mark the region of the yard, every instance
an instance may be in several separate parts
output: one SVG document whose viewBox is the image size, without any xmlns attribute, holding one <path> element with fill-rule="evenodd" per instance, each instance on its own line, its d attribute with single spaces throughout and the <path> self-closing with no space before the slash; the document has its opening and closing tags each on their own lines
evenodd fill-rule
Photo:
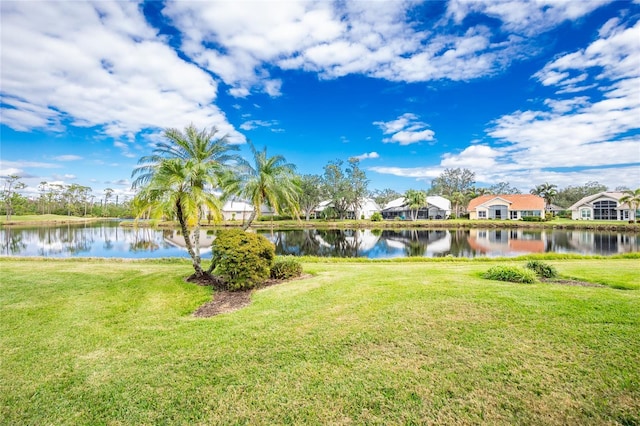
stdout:
<svg viewBox="0 0 640 426">
<path fill-rule="evenodd" d="M 640 270 L 637 258 L 548 259 L 564 277 L 600 285 L 585 286 L 542 283 L 527 285 L 484 280 L 479 275 L 494 264 L 525 264 L 525 260 L 376 261 L 305 261 L 304 268 L 312 276 L 254 291 L 251 304 L 243 309 L 209 318 L 195 318 L 192 313 L 211 298 L 211 289 L 183 282 L 191 269 L 186 261 L 49 260 L 0 258 L 0 424 L 303 424 L 640 424 Z"/>
</svg>

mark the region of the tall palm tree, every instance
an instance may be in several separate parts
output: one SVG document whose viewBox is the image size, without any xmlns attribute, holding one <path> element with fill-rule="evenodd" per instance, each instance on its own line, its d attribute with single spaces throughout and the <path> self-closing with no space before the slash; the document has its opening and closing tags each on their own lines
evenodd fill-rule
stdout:
<svg viewBox="0 0 640 426">
<path fill-rule="evenodd" d="M 545 202 L 545 210 L 549 211 L 554 197 L 558 194 L 557 189 L 557 185 L 545 182 L 544 184 L 538 185 L 530 191 L 531 194 L 540 196 L 540 197 L 544 198 Z"/>
<path fill-rule="evenodd" d="M 623 191 L 625 195 L 618 200 L 622 204 L 626 203 L 629 205 L 630 209 L 633 213 L 633 218 L 634 224 L 637 220 L 636 215 L 637 211 L 640 206 L 640 188 L 633 190 L 627 190 Z"/>
<path fill-rule="evenodd" d="M 299 205 L 298 201 L 301 191 L 299 182 L 295 174 L 295 164 L 287 163 L 285 158 L 280 155 L 268 157 L 266 147 L 261 151 L 257 150 L 250 141 L 249 146 L 253 156 L 253 164 L 243 160 L 237 169 L 237 173 L 228 173 L 224 185 L 227 195 L 236 195 L 247 199 L 253 206 L 253 210 L 248 220 L 243 227 L 245 230 L 249 228 L 254 220 L 260 216 L 261 208 L 264 204 L 273 209 L 278 213 L 282 213 L 285 209 L 297 216 L 299 212 Z"/>
<path fill-rule="evenodd" d="M 417 220 L 418 213 L 420 208 L 427 206 L 427 197 L 424 191 L 410 189 L 405 192 L 405 199 L 411 212 L 413 221 Z"/>
<path fill-rule="evenodd" d="M 140 189 L 134 200 L 134 205 L 138 206 L 138 218 L 145 213 L 154 218 L 165 217 L 178 220 L 188 253 L 191 257 L 196 277 L 201 277 L 206 274 L 201 265 L 199 240 L 200 232 L 200 222 L 205 208 L 209 210 L 215 219 L 219 219 L 221 215 L 221 202 L 211 191 L 219 186 L 221 177 L 228 169 L 231 162 L 239 159 L 229 151 L 237 150 L 237 146 L 229 144 L 226 137 L 216 138 L 216 129 L 197 130 L 193 124 L 185 128 L 184 132 L 176 129 L 167 129 L 164 134 L 168 141 L 158 144 L 151 155 L 140 158 L 138 167 L 133 170 L 132 177 L 137 176 L 132 185 L 133 189 Z"/>
</svg>

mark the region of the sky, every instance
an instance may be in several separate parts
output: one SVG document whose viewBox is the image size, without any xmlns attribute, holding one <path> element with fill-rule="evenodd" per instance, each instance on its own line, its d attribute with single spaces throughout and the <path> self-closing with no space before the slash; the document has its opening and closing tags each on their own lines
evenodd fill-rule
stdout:
<svg viewBox="0 0 640 426">
<path fill-rule="evenodd" d="M 131 175 L 140 157 L 150 154 L 166 128 L 216 128 L 220 137 L 226 136 L 249 159 L 248 141 L 296 165 L 298 174 L 321 174 L 329 162 L 357 157 L 369 180 L 369 189 L 426 189 L 447 167 L 473 170 L 479 188 L 505 181 L 525 193 L 545 181 L 561 188 L 595 181 L 613 188 L 640 188 L 640 0 L 434 1 L 106 1 L 0 1 L 0 92 L 0 176 L 17 175 L 28 185 L 23 192 L 35 195 L 41 182 L 86 185 L 98 196 L 108 187 L 124 197 L 131 196 Z"/>
</svg>

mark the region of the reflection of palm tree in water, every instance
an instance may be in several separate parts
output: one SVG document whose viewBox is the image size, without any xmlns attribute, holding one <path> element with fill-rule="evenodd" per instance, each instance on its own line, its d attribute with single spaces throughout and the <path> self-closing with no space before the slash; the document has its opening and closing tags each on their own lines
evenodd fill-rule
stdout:
<svg viewBox="0 0 640 426">
<path fill-rule="evenodd" d="M 426 239 L 422 239 L 419 231 L 414 229 L 408 232 L 409 236 L 409 240 L 405 246 L 405 252 L 407 256 L 411 257 L 415 257 L 424 255 L 428 246 L 428 235 Z"/>
<path fill-rule="evenodd" d="M 139 228 L 135 230 L 134 238 L 134 242 L 130 243 L 129 247 L 129 251 L 133 252 L 144 251 L 154 251 L 159 249 L 159 245 L 153 238 L 153 236 L 149 228 Z"/>
</svg>

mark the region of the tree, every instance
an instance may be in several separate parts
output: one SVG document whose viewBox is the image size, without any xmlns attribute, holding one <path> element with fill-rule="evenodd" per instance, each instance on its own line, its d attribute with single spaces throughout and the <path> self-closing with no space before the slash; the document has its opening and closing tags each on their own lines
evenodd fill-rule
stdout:
<svg viewBox="0 0 640 426">
<path fill-rule="evenodd" d="M 38 190 L 40 191 L 40 200 L 42 209 L 40 213 L 45 214 L 45 210 L 46 198 L 45 194 L 47 187 L 47 182 L 42 180 L 38 186 Z"/>
<path fill-rule="evenodd" d="M 625 195 L 619 199 L 619 203 L 625 203 L 629 205 L 630 209 L 633 213 L 633 223 L 637 222 L 637 218 L 636 216 L 638 208 L 640 205 L 640 188 L 633 190 L 627 190 L 623 191 Z"/>
<path fill-rule="evenodd" d="M 488 190 L 490 194 L 521 194 L 521 192 L 518 188 L 512 187 L 510 186 L 508 182 L 500 182 L 497 184 L 491 185 Z"/>
<path fill-rule="evenodd" d="M 456 191 L 450 197 L 449 195 L 449 200 L 453 203 L 454 207 L 454 211 L 457 219 L 461 214 L 460 211 L 460 207 L 466 204 L 466 203 L 468 199 L 462 192 Z"/>
<path fill-rule="evenodd" d="M 104 199 L 103 212 L 103 216 L 107 216 L 108 211 L 107 207 L 109 199 L 111 198 L 114 192 L 114 190 L 110 188 L 106 188 L 104 191 Z"/>
<path fill-rule="evenodd" d="M 211 272 L 202 270 L 199 244 L 200 222 L 204 208 L 208 209 L 219 219 L 221 204 L 219 199 L 214 195 L 212 189 L 218 187 L 221 176 L 227 171 L 229 162 L 237 160 L 237 156 L 228 153 L 233 150 L 237 150 L 237 146 L 229 144 L 226 137 L 216 138 L 217 130 L 197 130 L 192 123 L 182 131 L 175 129 L 168 129 L 163 133 L 167 141 L 158 144 L 151 155 L 141 157 L 131 176 L 136 177 L 131 188 L 140 190 L 136 195 L 134 203 L 138 208 L 137 217 L 147 214 L 153 218 L 166 217 L 177 219 L 195 272 L 193 278 L 202 278 Z"/>
<path fill-rule="evenodd" d="M 260 216 L 261 209 L 264 204 L 281 214 L 286 208 L 296 216 L 300 215 L 298 201 L 300 194 L 300 186 L 295 174 L 295 165 L 288 163 L 282 155 L 268 156 L 266 146 L 260 151 L 256 150 L 253 144 L 248 142 L 253 156 L 253 165 L 241 160 L 237 168 L 237 173 L 227 173 L 224 183 L 225 191 L 230 195 L 237 195 L 245 198 L 250 201 L 253 206 L 253 211 L 244 226 L 245 230 L 249 228 L 254 220 Z"/>
<path fill-rule="evenodd" d="M 346 170 L 346 174 L 350 187 L 347 195 L 349 204 L 353 209 L 355 216 L 360 211 L 368 194 L 368 185 L 369 181 L 366 176 L 365 172 L 359 166 L 359 160 L 355 158 L 350 158 L 348 162 L 348 166 Z M 357 216 L 356 219 L 360 219 Z"/>
<path fill-rule="evenodd" d="M 343 160 L 336 160 L 334 161 L 330 161 L 324 168 L 323 182 L 324 184 L 324 190 L 331 202 L 333 208 L 340 219 L 344 219 L 348 210 L 349 202 L 348 202 L 350 186 L 343 170 Z"/>
<path fill-rule="evenodd" d="M 431 193 L 449 198 L 456 192 L 465 193 L 475 185 L 475 173 L 465 168 L 466 169 L 455 168 L 457 169 L 445 169 L 440 176 L 432 181 Z"/>
<path fill-rule="evenodd" d="M 427 206 L 427 194 L 423 191 L 410 189 L 405 192 L 405 198 L 412 215 L 412 220 L 415 221 L 418 215 L 419 209 Z"/>
<path fill-rule="evenodd" d="M 304 175 L 299 178 L 300 188 L 299 204 L 300 208 L 305 214 L 307 222 L 309 221 L 311 213 L 314 211 L 323 200 L 324 195 L 324 191 L 322 183 L 322 177 L 318 175 Z"/>
<path fill-rule="evenodd" d="M 554 198 L 557 194 L 557 185 L 545 182 L 544 184 L 538 185 L 533 189 L 529 192 L 534 195 L 537 195 L 544 198 L 546 210 L 549 210 L 551 205 Z"/>
<path fill-rule="evenodd" d="M 2 195 L 5 202 L 6 218 L 8 222 L 11 218 L 12 213 L 13 215 L 13 207 L 14 193 L 22 189 L 26 188 L 27 185 L 19 181 L 20 177 L 16 175 L 9 175 L 2 178 L 5 180 L 4 190 Z"/>
<path fill-rule="evenodd" d="M 555 198 L 555 203 L 566 208 L 574 204 L 585 197 L 607 191 L 608 187 L 595 181 L 591 181 L 581 186 L 569 186 L 559 191 Z"/>
<path fill-rule="evenodd" d="M 344 219 L 349 211 L 353 210 L 355 214 L 361 207 L 365 198 L 368 193 L 367 188 L 368 180 L 364 171 L 359 168 L 359 160 L 352 158 L 348 162 L 348 166 L 343 169 L 344 162 L 341 160 L 330 161 L 324 168 L 324 173 L 323 178 L 325 191 L 340 219 Z"/>
<path fill-rule="evenodd" d="M 392 189 L 387 188 L 383 190 L 374 190 L 370 195 L 378 205 L 382 207 L 391 201 L 398 198 L 403 195 Z"/>
</svg>

